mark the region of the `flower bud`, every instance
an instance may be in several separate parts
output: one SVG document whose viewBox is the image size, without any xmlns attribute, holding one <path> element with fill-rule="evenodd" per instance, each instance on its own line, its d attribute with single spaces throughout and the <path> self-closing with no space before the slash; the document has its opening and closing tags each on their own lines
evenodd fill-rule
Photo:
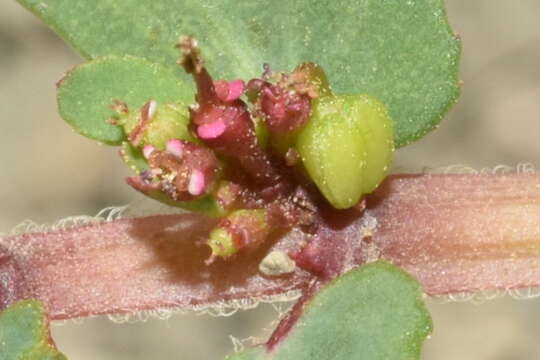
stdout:
<svg viewBox="0 0 540 360">
<path fill-rule="evenodd" d="M 257 245 L 265 240 L 270 233 L 270 229 L 266 217 L 266 210 L 262 209 L 244 209 L 235 211 L 221 220 L 217 226 L 211 232 L 207 243 L 210 247 L 212 251 L 210 262 L 217 257 L 226 258 L 234 254 L 243 248 Z"/>
<path fill-rule="evenodd" d="M 218 161 L 212 150 L 199 145 L 193 144 L 183 140 L 176 139 L 172 139 L 167 142 L 165 151 L 154 150 L 149 155 L 148 161 L 153 182 L 159 183 L 161 190 L 169 196 L 172 200 L 179 201 L 187 201 L 200 196 L 208 194 L 215 184 L 219 168 Z"/>
<path fill-rule="evenodd" d="M 313 63 L 303 63 L 290 73 L 271 74 L 269 68 L 265 67 L 264 79 L 253 79 L 247 84 L 248 96 L 255 100 L 257 111 L 265 121 L 270 133 L 276 137 L 291 136 L 305 125 L 309 119 L 311 110 L 311 100 L 325 94 L 329 91 L 328 83 L 325 74 L 319 66 Z M 270 82 L 273 77 L 275 82 Z"/>
<path fill-rule="evenodd" d="M 138 168 L 140 175 L 127 178 L 127 183 L 137 190 L 157 200 L 173 205 L 206 212 L 210 209 L 214 213 L 223 213 L 223 209 L 216 201 L 212 193 L 216 185 L 220 169 L 220 165 L 212 150 L 200 145 L 194 144 L 184 140 L 176 139 L 171 139 L 166 142 L 164 151 L 156 149 L 153 145 L 145 145 L 141 151 L 134 153 L 132 145 L 127 144 L 130 151 L 125 151 L 121 154 L 129 159 L 128 163 L 140 164 L 140 157 L 146 157 L 147 168 Z M 212 200 L 203 202 L 201 208 L 192 202 L 207 197 Z M 138 156 L 133 159 L 129 156 Z M 187 202 L 191 202 L 192 207 Z"/>
</svg>

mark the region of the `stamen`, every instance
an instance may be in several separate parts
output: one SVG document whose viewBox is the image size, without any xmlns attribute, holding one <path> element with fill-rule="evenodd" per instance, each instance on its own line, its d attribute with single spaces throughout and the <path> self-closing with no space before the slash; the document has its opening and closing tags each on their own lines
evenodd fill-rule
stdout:
<svg viewBox="0 0 540 360">
<path fill-rule="evenodd" d="M 230 82 L 222 81 L 223 80 L 214 82 L 215 89 L 218 96 L 222 101 L 229 102 L 236 100 L 243 94 L 245 86 L 244 80 L 235 80 Z"/>
<path fill-rule="evenodd" d="M 201 125 L 197 128 L 197 133 L 201 139 L 215 139 L 221 135 L 225 132 L 226 126 L 223 120 L 219 118 L 219 120 L 208 123 Z"/>
<path fill-rule="evenodd" d="M 191 195 L 196 196 L 200 195 L 203 193 L 205 186 L 205 180 L 204 175 L 200 170 L 194 169 L 191 174 L 188 187 L 188 191 Z"/>
<path fill-rule="evenodd" d="M 179 139 L 170 139 L 166 144 L 166 151 L 174 155 L 179 158 L 183 158 L 182 157 L 184 153 L 184 146 L 181 140 Z"/>
<path fill-rule="evenodd" d="M 155 151 L 155 147 L 152 145 L 148 144 L 144 146 L 142 152 L 143 152 L 143 156 L 147 159 L 149 159 L 151 154 Z"/>
<path fill-rule="evenodd" d="M 137 124 L 129 134 L 128 139 L 133 146 L 139 146 L 139 145 L 143 138 L 147 127 L 151 119 L 151 115 L 153 115 L 151 108 L 157 106 L 155 105 L 152 106 L 152 103 L 156 104 L 156 101 L 149 101 L 144 104 L 140 111 L 139 120 Z"/>
<path fill-rule="evenodd" d="M 147 116 L 148 120 L 151 120 L 153 117 L 157 109 L 157 102 L 153 100 L 149 104 L 147 112 Z"/>
</svg>

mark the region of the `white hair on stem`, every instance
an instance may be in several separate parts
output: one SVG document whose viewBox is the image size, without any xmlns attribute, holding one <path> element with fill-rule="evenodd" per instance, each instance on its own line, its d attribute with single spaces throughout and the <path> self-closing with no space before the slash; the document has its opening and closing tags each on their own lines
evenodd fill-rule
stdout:
<svg viewBox="0 0 540 360">
<path fill-rule="evenodd" d="M 487 167 L 479 169 L 474 168 L 463 164 L 458 164 L 441 167 L 431 168 L 427 167 L 423 169 L 423 173 L 451 174 L 493 174 L 516 173 L 533 173 L 537 171 L 535 167 L 532 163 L 524 162 L 523 163 L 519 163 L 515 166 L 511 166 L 502 164 L 491 167 Z"/>
<path fill-rule="evenodd" d="M 52 224 L 38 224 L 30 220 L 24 220 L 7 233 L 0 233 L 0 243 L 2 243 L 2 237 L 26 233 L 62 230 L 99 222 L 110 222 L 118 219 L 157 214 L 165 214 L 184 213 L 182 209 L 168 206 L 149 199 L 141 195 L 131 204 L 123 206 L 113 206 L 102 209 L 94 216 L 83 215 L 66 217 Z M 293 290 L 282 294 L 244 299 L 217 302 L 202 305 L 150 310 L 126 314 L 108 315 L 109 319 L 116 323 L 137 322 L 145 321 L 150 318 L 167 319 L 175 314 L 193 313 L 198 314 L 207 314 L 213 316 L 231 316 L 239 310 L 246 310 L 255 308 L 261 303 L 272 303 L 293 301 L 300 296 L 300 290 Z M 484 291 L 473 293 L 456 293 L 447 295 L 431 297 L 431 301 L 438 302 L 468 302 L 479 304 L 489 300 L 507 296 L 517 299 L 528 299 L 540 297 L 540 288 L 530 288 L 489 291 Z M 451 174 L 455 173 L 474 174 L 535 173 L 536 169 L 533 164 L 524 162 L 515 166 L 499 165 L 492 168 L 485 168 L 478 170 L 462 165 L 454 165 L 431 169 L 425 169 L 425 173 L 436 173 Z M 71 322 L 80 322 L 82 319 L 72 319 Z M 54 322 L 61 323 L 64 321 Z"/>
</svg>

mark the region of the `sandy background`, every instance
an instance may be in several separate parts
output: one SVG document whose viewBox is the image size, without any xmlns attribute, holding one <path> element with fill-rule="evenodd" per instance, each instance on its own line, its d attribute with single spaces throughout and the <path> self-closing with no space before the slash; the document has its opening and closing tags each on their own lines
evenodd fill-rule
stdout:
<svg viewBox="0 0 540 360">
<path fill-rule="evenodd" d="M 0 232 L 7 231 L 24 219 L 29 218 L 41 223 L 72 215 L 94 214 L 106 206 L 126 204 L 134 198 L 134 193 L 122 181 L 127 172 L 112 148 L 101 146 L 74 134 L 60 119 L 55 108 L 55 83 L 68 68 L 82 60 L 29 13 L 12 0 L 3 0 L 0 4 L 0 163 L 4 164 L 0 177 Z M 415 144 L 397 152 L 396 171 L 420 171 L 425 167 L 433 168 L 463 163 L 475 168 L 492 167 L 500 164 L 515 165 L 521 162 L 531 162 L 539 167 L 540 141 L 540 2 L 536 0 L 455 0 L 448 2 L 451 24 L 463 39 L 464 51 L 461 76 L 465 83 L 461 100 L 437 131 Z M 176 315 L 165 321 L 154 319 L 133 324 L 118 325 L 105 318 L 90 319 L 78 324 L 71 322 L 53 328 L 53 334 L 60 348 L 73 360 L 107 359 L 122 360 L 154 359 L 220 359 L 233 349 L 229 334 L 240 338 L 258 334 L 278 314 L 271 306 L 265 306 L 228 318 L 213 318 L 206 316 Z M 517 300 L 506 297 L 481 304 L 429 301 L 436 329 L 432 337 L 426 344 L 423 359 L 526 360 L 540 359 L 540 300 Z"/>
</svg>

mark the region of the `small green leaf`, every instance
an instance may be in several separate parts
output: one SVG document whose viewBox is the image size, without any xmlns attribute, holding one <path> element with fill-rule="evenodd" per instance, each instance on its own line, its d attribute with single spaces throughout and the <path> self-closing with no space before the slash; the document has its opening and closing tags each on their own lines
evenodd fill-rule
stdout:
<svg viewBox="0 0 540 360">
<path fill-rule="evenodd" d="M 79 66 L 67 74 L 59 83 L 58 98 L 59 111 L 64 120 L 70 124 L 76 131 L 85 136 L 112 145 L 119 145 L 125 138 L 124 132 L 120 126 L 111 125 L 107 122 L 114 114 L 110 107 L 115 99 L 126 102 L 130 110 L 137 111 L 147 101 L 152 99 L 161 102 L 193 102 L 193 91 L 178 79 L 172 70 L 139 58 L 126 56 L 124 57 L 109 57 L 101 58 Z"/>
<path fill-rule="evenodd" d="M 23 300 L 12 305 L 0 314 L 0 360 L 66 360 L 65 356 L 56 350 L 54 346 L 49 343 L 49 337 L 46 316 L 43 306 L 38 300 Z"/>
<path fill-rule="evenodd" d="M 176 73 L 188 78 L 175 64 L 178 54 L 174 46 L 179 35 L 194 35 L 199 39 L 210 69 L 219 78 L 250 78 L 260 75 L 262 63 L 269 63 L 275 70 L 288 71 L 301 63 L 310 61 L 320 64 L 327 72 L 336 94 L 368 93 L 386 104 L 395 123 L 395 142 L 398 147 L 416 140 L 435 127 L 454 102 L 459 93 L 457 73 L 459 65 L 460 43 L 449 27 L 443 0 L 340 0 L 330 1 L 308 0 L 272 0 L 272 6 L 268 6 L 268 1 L 208 0 L 117 1 L 103 0 L 86 1 L 58 0 L 17 0 L 45 21 L 86 58 L 91 59 L 108 55 L 134 55 L 175 68 Z"/>
<path fill-rule="evenodd" d="M 376 262 L 351 271 L 335 280 L 320 291 L 305 307 L 304 313 L 281 344 L 263 359 L 281 360 L 349 360 L 354 359 L 385 360 L 410 360 L 419 359 L 422 343 L 431 330 L 432 326 L 430 317 L 422 301 L 422 293 L 419 285 L 412 277 L 393 265 L 382 262 Z M 245 354 L 244 356 L 232 359 L 262 359 L 260 355 Z"/>
</svg>

